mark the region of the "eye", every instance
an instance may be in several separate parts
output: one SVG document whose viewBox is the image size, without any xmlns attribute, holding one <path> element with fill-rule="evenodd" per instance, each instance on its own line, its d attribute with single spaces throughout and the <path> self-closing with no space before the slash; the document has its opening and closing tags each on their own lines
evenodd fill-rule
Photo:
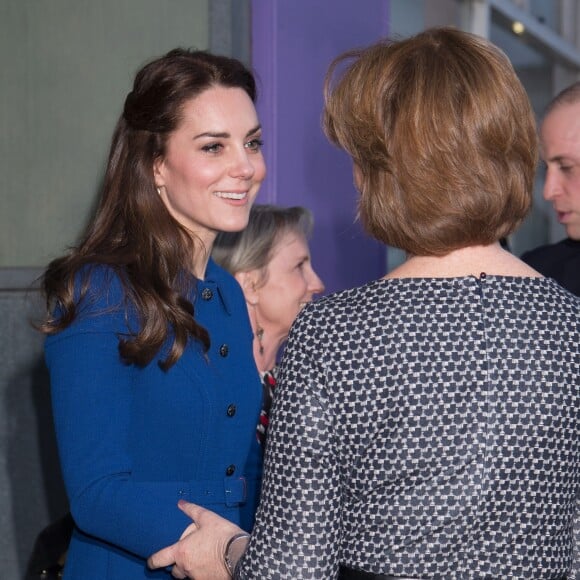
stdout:
<svg viewBox="0 0 580 580">
<path fill-rule="evenodd" d="M 260 138 L 255 138 L 246 143 L 245 146 L 248 149 L 252 151 L 260 151 L 264 143 L 263 140 L 259 139 Z"/>
<path fill-rule="evenodd" d="M 218 153 L 222 148 L 223 150 L 223 145 L 220 143 L 212 143 L 205 145 L 202 147 L 202 151 L 209 153 Z"/>
</svg>

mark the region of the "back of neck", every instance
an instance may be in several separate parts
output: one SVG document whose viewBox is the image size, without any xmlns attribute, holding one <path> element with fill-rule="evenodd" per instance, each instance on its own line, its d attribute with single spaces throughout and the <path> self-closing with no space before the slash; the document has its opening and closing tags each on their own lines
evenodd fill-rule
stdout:
<svg viewBox="0 0 580 580">
<path fill-rule="evenodd" d="M 525 277 L 541 277 L 541 275 L 518 258 L 504 249 L 498 243 L 487 246 L 471 246 L 455 250 L 443 256 L 411 256 L 401 265 L 385 276 L 385 278 L 437 278 L 478 276 L 483 272 L 489 275 Z"/>
</svg>

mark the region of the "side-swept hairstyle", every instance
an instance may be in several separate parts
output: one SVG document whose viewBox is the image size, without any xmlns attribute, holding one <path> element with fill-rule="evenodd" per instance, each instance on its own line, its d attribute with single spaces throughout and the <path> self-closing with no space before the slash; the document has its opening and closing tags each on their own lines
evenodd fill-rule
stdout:
<svg viewBox="0 0 580 580">
<path fill-rule="evenodd" d="M 444 255 L 455 249 L 471 245 L 490 244 L 508 235 L 520 224 L 531 206 L 533 181 L 537 159 L 537 140 L 534 114 L 525 91 L 506 56 L 494 45 L 480 37 L 451 28 L 435 28 L 401 41 L 381 41 L 367 48 L 347 52 L 333 61 L 326 78 L 323 124 L 328 138 L 351 155 L 354 163 L 357 186 L 360 192 L 359 213 L 363 226 L 376 239 L 404 250 L 411 255 Z"/>
<path fill-rule="evenodd" d="M 51 262 L 43 276 L 43 286 L 50 314 L 57 305 L 58 316 L 49 315 L 40 329 L 46 333 L 56 333 L 69 325 L 75 318 L 84 295 L 74 298 L 76 276 L 81 273 L 85 290 L 91 265 L 104 264 L 114 269 L 123 282 L 127 297 L 137 310 L 141 325 L 134 335 L 119 341 L 120 355 L 128 362 L 143 365 L 149 363 L 170 335 L 174 339 L 168 356 L 160 365 L 167 369 L 179 359 L 189 338 L 201 341 L 207 350 L 210 336 L 194 319 L 194 307 L 186 296 L 193 282 L 190 272 L 194 252 L 206 251 L 194 242 L 190 233 L 171 216 L 157 193 L 153 172 L 154 162 L 165 155 L 168 136 L 180 125 L 185 103 L 213 86 L 242 88 L 255 103 L 256 87 L 252 73 L 238 60 L 201 51 L 176 49 L 145 65 L 136 75 L 132 91 L 128 95 L 113 135 L 105 177 L 96 212 L 79 244 L 62 257 Z"/>
<path fill-rule="evenodd" d="M 314 224 L 312 214 L 307 208 L 299 206 L 285 208 L 279 206 L 264 204 L 256 204 L 251 208 L 247 227 L 239 232 L 221 232 L 216 238 L 212 251 L 212 256 L 215 261 L 232 274 L 256 270 L 260 272 L 260 284 L 265 284 L 267 280 L 267 268 L 277 244 L 283 236 L 290 232 L 297 232 L 309 238 Z"/>
</svg>

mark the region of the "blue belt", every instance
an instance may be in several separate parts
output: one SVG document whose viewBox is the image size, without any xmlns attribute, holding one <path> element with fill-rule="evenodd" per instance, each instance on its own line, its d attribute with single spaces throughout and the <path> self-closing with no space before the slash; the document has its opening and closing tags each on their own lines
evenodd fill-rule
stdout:
<svg viewBox="0 0 580 580">
<path fill-rule="evenodd" d="M 195 503 L 206 504 L 224 504 L 229 507 L 234 507 L 246 501 L 247 489 L 246 478 L 242 476 L 238 477 L 230 477 L 225 477 L 221 480 L 198 480 L 189 482 L 183 489 L 179 491 L 179 495 L 189 499 Z"/>
</svg>

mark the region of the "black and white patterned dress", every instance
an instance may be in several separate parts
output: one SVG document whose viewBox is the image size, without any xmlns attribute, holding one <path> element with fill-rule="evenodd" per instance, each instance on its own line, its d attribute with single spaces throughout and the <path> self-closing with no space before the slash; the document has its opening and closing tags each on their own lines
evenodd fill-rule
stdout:
<svg viewBox="0 0 580 580">
<path fill-rule="evenodd" d="M 270 427 L 261 503 L 250 545 L 237 570 L 236 578 L 301 580 L 336 578 L 339 563 L 367 571 L 445 580 L 478 578 L 549 579 L 570 574 L 573 524 L 580 481 L 580 301 L 548 278 L 482 277 L 381 280 L 318 300 L 305 308 L 292 329 L 279 374 Z"/>
</svg>

